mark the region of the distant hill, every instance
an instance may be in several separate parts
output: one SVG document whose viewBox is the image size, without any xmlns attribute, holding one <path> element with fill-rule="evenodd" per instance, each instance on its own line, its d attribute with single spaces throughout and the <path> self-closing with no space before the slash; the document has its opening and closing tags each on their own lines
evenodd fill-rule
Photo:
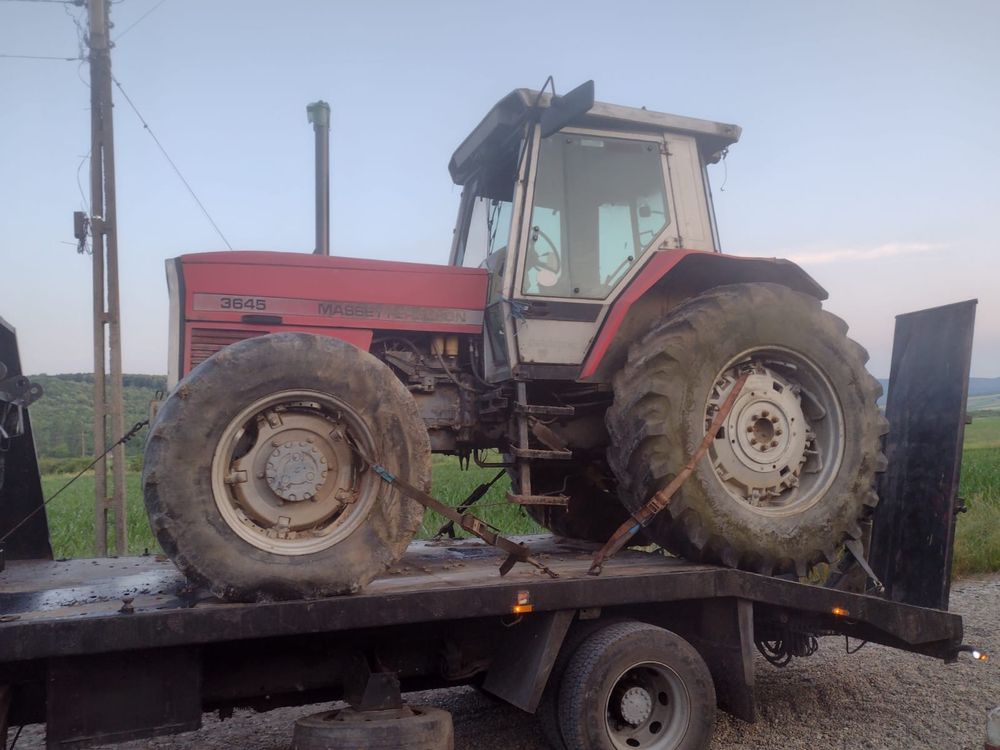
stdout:
<svg viewBox="0 0 1000 750">
<path fill-rule="evenodd" d="M 44 396 L 32 405 L 29 410 L 38 456 L 43 459 L 66 459 L 93 455 L 93 375 L 86 373 L 53 375 L 30 375 L 30 380 L 42 385 Z M 137 422 L 147 418 L 150 404 L 157 392 L 166 388 L 166 376 L 128 374 L 123 376 L 123 387 L 126 431 Z M 141 438 L 126 444 L 127 456 L 141 456 L 143 448 Z M 121 437 L 108 435 L 109 441 Z"/>
<path fill-rule="evenodd" d="M 970 378 L 969 387 L 969 397 L 981 396 L 1000 395 L 1000 377 L 994 378 Z"/>
<path fill-rule="evenodd" d="M 982 378 L 972 377 L 969 381 L 968 393 L 969 393 L 968 411 L 1000 410 L 1000 377 L 992 378 Z M 884 406 L 889 384 L 887 377 L 879 380 L 883 387 L 883 395 L 879 401 L 880 406 Z"/>
</svg>

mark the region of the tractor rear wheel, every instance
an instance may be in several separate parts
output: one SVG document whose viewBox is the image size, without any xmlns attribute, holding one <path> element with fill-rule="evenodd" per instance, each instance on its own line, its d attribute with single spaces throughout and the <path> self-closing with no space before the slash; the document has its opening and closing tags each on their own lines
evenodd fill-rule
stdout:
<svg viewBox="0 0 1000 750">
<path fill-rule="evenodd" d="M 876 473 L 886 468 L 880 442 L 888 427 L 876 404 L 882 386 L 865 370 L 866 350 L 846 337 L 846 324 L 821 308 L 819 300 L 775 284 L 753 283 L 718 287 L 689 300 L 629 349 L 627 363 L 614 378 L 615 400 L 606 417 L 611 440 L 608 459 L 618 479 L 623 502 L 634 513 L 675 477 L 703 440 L 706 431 L 742 372 L 751 373 L 731 412 L 693 474 L 646 530 L 653 541 L 691 560 L 719 563 L 763 573 L 806 573 L 816 562 L 831 561 L 845 538 L 860 536 L 859 522 L 878 501 L 873 488 Z"/>
<path fill-rule="evenodd" d="M 145 501 L 151 525 L 163 549 L 189 578 L 229 600 L 261 600 L 316 597 L 355 591 L 399 559 L 422 521 L 423 508 L 374 475 L 359 455 L 381 462 L 390 472 L 419 487 L 430 487 L 430 442 L 412 397 L 388 367 L 367 353 L 336 339 L 300 333 L 280 333 L 249 339 L 223 349 L 196 368 L 174 390 L 156 417 L 146 448 L 143 481 Z"/>
</svg>

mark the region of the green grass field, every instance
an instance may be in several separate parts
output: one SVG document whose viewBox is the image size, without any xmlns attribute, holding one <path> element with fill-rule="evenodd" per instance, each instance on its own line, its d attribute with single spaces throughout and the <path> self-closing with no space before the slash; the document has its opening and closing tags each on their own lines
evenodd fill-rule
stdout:
<svg viewBox="0 0 1000 750">
<path fill-rule="evenodd" d="M 955 545 L 954 572 L 956 576 L 1000 571 L 1000 415 L 994 416 L 978 416 L 966 428 L 960 494 L 965 500 L 968 511 L 958 516 Z"/>
<path fill-rule="evenodd" d="M 965 498 L 968 511 L 958 517 L 954 570 L 956 576 L 1000 571 L 1000 416 L 979 416 L 967 428 L 960 495 Z M 85 475 L 53 502 L 48 510 L 53 548 L 57 557 L 85 557 L 93 554 L 93 475 Z M 489 481 L 497 470 L 473 468 L 462 472 L 454 459 L 434 457 L 434 494 L 443 501 L 455 506 L 480 483 Z M 501 478 L 475 508 L 478 516 L 509 534 L 532 533 L 542 530 L 519 507 L 507 503 L 504 497 L 509 485 L 506 478 Z M 146 520 L 141 497 L 138 474 L 130 472 L 127 476 L 129 553 L 158 550 Z M 68 480 L 69 475 L 51 475 L 43 478 L 44 496 L 49 497 Z M 433 536 L 444 520 L 433 513 L 427 513 L 420 534 L 423 538 Z"/>
<path fill-rule="evenodd" d="M 48 508 L 50 531 L 54 554 L 58 557 L 92 557 L 94 548 L 93 473 L 87 473 L 63 492 Z M 456 460 L 435 456 L 433 469 L 435 497 L 455 507 L 480 484 L 491 480 L 498 470 L 477 468 L 474 464 L 468 471 L 460 470 Z M 505 476 L 495 483 L 488 493 L 475 506 L 476 515 L 508 534 L 536 533 L 543 530 L 528 517 L 522 508 L 506 501 L 505 494 L 510 486 Z M 128 502 L 127 519 L 129 554 L 140 554 L 148 550 L 154 552 L 159 550 L 148 524 L 142 500 L 139 473 L 130 472 L 126 476 Z M 424 539 L 433 536 L 446 520 L 432 512 L 426 512 L 419 536 Z M 43 491 L 46 498 L 50 497 L 73 476 L 58 474 L 43 477 Z M 111 541 L 108 549 L 114 549 Z M 460 535 L 468 536 L 459 529 Z"/>
</svg>

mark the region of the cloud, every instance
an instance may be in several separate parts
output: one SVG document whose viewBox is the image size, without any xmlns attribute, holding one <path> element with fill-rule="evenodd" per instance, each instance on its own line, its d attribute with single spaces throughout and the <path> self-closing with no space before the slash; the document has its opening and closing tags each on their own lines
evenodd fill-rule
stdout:
<svg viewBox="0 0 1000 750">
<path fill-rule="evenodd" d="M 870 247 L 851 247 L 837 248 L 812 252 L 796 252 L 786 253 L 784 257 L 794 262 L 802 264 L 825 264 L 846 261 L 863 261 L 931 253 L 946 249 L 946 245 L 940 244 L 892 242 Z"/>
</svg>

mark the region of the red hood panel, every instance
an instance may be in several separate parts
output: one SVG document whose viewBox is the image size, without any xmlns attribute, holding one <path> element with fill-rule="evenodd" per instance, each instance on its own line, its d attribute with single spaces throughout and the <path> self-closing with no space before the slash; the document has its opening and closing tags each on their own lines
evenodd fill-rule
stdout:
<svg viewBox="0 0 1000 750">
<path fill-rule="evenodd" d="M 285 324 L 317 326 L 358 327 L 380 330 L 423 330 L 439 332 L 478 333 L 481 329 L 488 277 L 484 270 L 425 264 L 321 256 L 293 253 L 238 251 L 186 255 L 179 258 L 183 279 L 185 319 L 241 323 L 248 316 L 280 316 Z"/>
</svg>

